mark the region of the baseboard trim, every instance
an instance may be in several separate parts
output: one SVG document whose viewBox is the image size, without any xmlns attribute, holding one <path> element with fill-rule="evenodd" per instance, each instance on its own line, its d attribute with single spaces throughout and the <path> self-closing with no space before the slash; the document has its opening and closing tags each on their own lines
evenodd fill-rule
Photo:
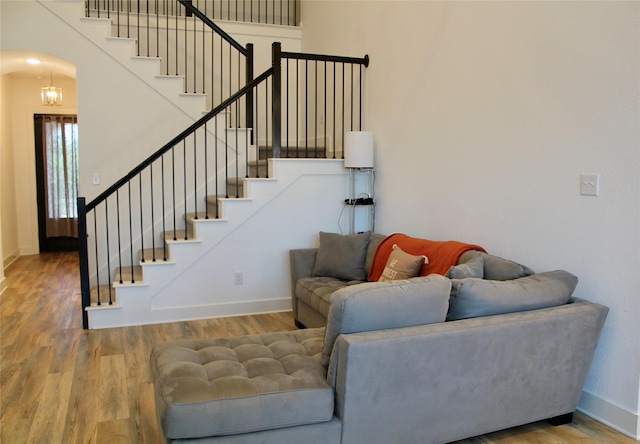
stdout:
<svg viewBox="0 0 640 444">
<path fill-rule="evenodd" d="M 280 298 L 282 299 L 258 300 L 232 303 L 212 304 L 195 306 L 151 308 L 143 304 L 138 306 L 130 305 L 122 300 L 118 306 L 92 307 L 86 310 L 89 316 L 89 329 L 97 329 L 172 322 L 177 322 L 213 318 L 241 316 L 291 311 L 291 298 Z"/>
<path fill-rule="evenodd" d="M 19 250 L 16 250 L 16 251 L 12 253 L 5 258 L 3 260 L 3 269 L 7 269 L 11 264 L 17 260 L 20 255 L 20 254 Z"/>
<path fill-rule="evenodd" d="M 636 440 L 640 440 L 640 414 L 632 412 L 590 393 L 583 391 L 578 405 L 577 410 L 629 437 Z"/>
</svg>

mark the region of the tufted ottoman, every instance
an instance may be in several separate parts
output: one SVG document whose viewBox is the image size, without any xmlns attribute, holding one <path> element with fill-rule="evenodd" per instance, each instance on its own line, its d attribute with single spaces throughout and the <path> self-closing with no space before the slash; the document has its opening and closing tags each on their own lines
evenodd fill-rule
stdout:
<svg viewBox="0 0 640 444">
<path fill-rule="evenodd" d="M 239 434 L 330 421 L 334 412 L 334 393 L 327 381 L 327 372 L 321 363 L 324 328 L 295 331 L 175 342 L 156 346 L 152 352 L 151 363 L 155 393 L 156 409 L 163 434 L 168 440 L 197 438 Z"/>
</svg>

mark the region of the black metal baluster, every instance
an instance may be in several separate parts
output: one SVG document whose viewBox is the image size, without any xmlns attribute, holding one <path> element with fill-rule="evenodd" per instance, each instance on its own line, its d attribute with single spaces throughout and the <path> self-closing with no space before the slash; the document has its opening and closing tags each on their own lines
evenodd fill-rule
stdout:
<svg viewBox="0 0 640 444">
<path fill-rule="evenodd" d="M 116 213 L 117 229 L 118 259 L 119 268 L 120 276 L 119 283 L 122 284 L 123 282 L 122 258 L 121 251 L 122 253 L 121 241 L 120 218 L 120 216 L 119 189 L 116 192 Z"/>
<path fill-rule="evenodd" d="M 207 141 L 208 139 L 207 135 L 207 131 L 208 122 L 205 122 L 204 127 L 204 183 L 205 191 L 204 189 L 205 203 L 205 219 L 209 219 L 209 211 L 207 202 L 208 196 L 208 145 Z"/>
<path fill-rule="evenodd" d="M 362 91 L 363 84 L 362 80 L 363 70 L 362 65 L 359 65 L 359 125 L 358 127 L 359 131 L 362 131 Z"/>
<path fill-rule="evenodd" d="M 140 56 L 140 4 L 140 0 L 138 0 L 137 5 L 136 15 L 137 19 L 137 28 L 136 26 L 137 32 L 136 46 L 137 50 L 136 55 Z"/>
<path fill-rule="evenodd" d="M 131 21 L 130 23 L 131 6 L 131 2 L 129 1 L 128 3 L 129 7 L 128 7 L 126 12 L 127 24 L 127 38 L 130 38 L 130 29 Z"/>
<path fill-rule="evenodd" d="M 165 59 L 166 67 L 166 73 L 168 76 L 169 72 L 169 21 L 169 12 L 165 10 L 166 24 L 166 31 L 165 29 L 166 37 L 166 61 Z M 166 2 L 165 5 L 166 7 Z"/>
<path fill-rule="evenodd" d="M 205 45 L 206 39 L 205 24 L 206 23 L 202 22 L 202 62 L 201 60 L 202 66 L 202 94 L 206 94 L 207 89 L 206 86 L 206 58 L 205 54 L 206 48 L 206 43 Z M 206 7 L 206 2 L 205 5 Z M 213 101 L 212 104 L 213 106 Z"/>
<path fill-rule="evenodd" d="M 299 92 L 299 66 L 300 62 L 296 59 L 295 63 L 296 69 L 296 89 L 295 87 L 296 95 L 295 99 L 296 107 L 296 139 L 295 137 L 296 156 L 294 157 L 299 157 L 299 96 L 298 98 Z"/>
<path fill-rule="evenodd" d="M 328 155 L 327 126 L 327 63 L 325 60 L 323 64 L 324 72 L 324 77 L 323 75 L 324 85 L 323 89 L 324 91 L 324 100 L 323 123 L 324 127 L 323 129 L 324 133 L 323 138 L 324 136 L 324 141 L 325 157 L 329 156 Z M 335 146 L 333 150 L 332 158 L 335 159 Z"/>
<path fill-rule="evenodd" d="M 116 26 L 117 30 L 116 35 L 119 39 L 120 35 L 120 13 L 119 8 L 117 8 L 116 13 Z"/>
<path fill-rule="evenodd" d="M 146 5 L 146 41 L 147 53 L 147 57 L 150 57 L 150 26 L 149 1 L 147 0 Z"/>
<path fill-rule="evenodd" d="M 226 189 L 227 189 L 225 198 L 229 198 L 229 178 L 230 180 L 229 171 L 229 158 L 228 151 L 229 153 L 228 136 L 228 132 L 229 124 L 227 120 L 225 123 L 224 143 L 225 151 L 225 177 Z M 225 119 L 229 119 L 230 111 L 229 106 L 225 110 Z M 239 198 L 237 183 L 236 185 L 236 198 Z"/>
<path fill-rule="evenodd" d="M 336 152 L 338 145 L 338 140 L 336 137 L 336 62 L 333 62 L 333 110 L 331 126 L 333 129 L 333 151 Z M 344 157 L 344 147 L 342 153 L 342 157 Z"/>
<path fill-rule="evenodd" d="M 156 262 L 155 235 L 155 226 L 154 205 L 154 201 L 153 170 L 153 164 L 149 164 L 150 174 L 150 200 L 151 218 L 150 223 L 151 221 L 152 253 L 152 262 Z"/>
<path fill-rule="evenodd" d="M 105 212 L 106 234 L 106 244 L 107 250 L 106 254 L 107 260 L 107 269 L 108 285 L 109 305 L 112 305 L 112 282 L 111 277 L 110 254 L 109 230 L 108 205 L 108 199 L 105 199 Z"/>
<path fill-rule="evenodd" d="M 224 58 L 223 51 L 224 48 L 223 44 L 223 40 L 224 39 L 220 38 L 220 59 L 219 63 L 220 77 L 220 101 L 224 100 L 223 99 L 224 91 L 223 79 L 224 81 L 223 56 Z M 225 127 L 227 126 L 226 124 L 226 120 L 225 121 Z"/>
<path fill-rule="evenodd" d="M 354 68 L 353 64 L 350 65 L 351 82 L 350 86 L 351 100 L 350 106 L 351 110 L 351 115 L 350 130 L 353 131 L 354 109 L 354 82 L 353 78 Z"/>
<path fill-rule="evenodd" d="M 178 56 L 179 52 L 178 47 L 179 49 L 179 29 L 178 25 L 179 23 L 178 18 L 179 14 L 178 10 L 178 6 L 176 3 L 175 25 L 175 75 L 177 76 L 179 71 L 178 69 L 179 63 Z"/>
<path fill-rule="evenodd" d="M 285 86 L 286 94 L 286 113 L 285 111 L 286 117 L 286 152 L 285 157 L 289 158 L 289 88 L 289 70 L 290 60 L 285 58 L 286 62 L 286 79 L 285 83 L 286 87 Z"/>
<path fill-rule="evenodd" d="M 188 228 L 186 220 L 187 208 L 187 174 L 186 167 L 187 169 L 186 144 L 186 137 L 183 141 L 183 183 L 184 205 L 185 223 L 184 236 L 184 240 L 188 240 Z"/>
<path fill-rule="evenodd" d="M 176 186 L 175 179 L 176 181 L 175 167 L 176 169 L 175 162 L 175 146 L 171 146 L 172 164 L 172 193 L 173 215 L 173 240 L 176 241 L 177 239 L 177 229 L 176 225 L 177 225 L 176 215 L 177 211 L 176 204 Z"/>
<path fill-rule="evenodd" d="M 166 245 L 166 215 L 165 192 L 165 177 L 164 154 L 160 157 L 161 166 L 161 203 L 162 233 L 162 238 L 163 261 L 167 262 Z"/>
<path fill-rule="evenodd" d="M 265 82 L 265 139 L 268 145 L 269 139 L 269 97 L 268 88 L 269 82 Z M 273 138 L 271 141 L 272 153 L 272 157 L 276 157 L 276 148 Z M 267 166 L 265 176 L 267 178 L 269 178 L 269 162 L 268 149 L 267 152 Z"/>
<path fill-rule="evenodd" d="M 345 122 L 345 118 L 344 114 L 345 110 L 345 64 L 343 61 L 342 66 L 342 111 L 341 115 L 342 119 L 342 129 L 341 133 L 343 150 L 344 150 L 344 144 Z"/>
<path fill-rule="evenodd" d="M 195 22 L 196 18 L 193 17 L 193 60 L 193 94 L 197 93 L 197 63 L 196 65 L 197 59 L 196 55 L 197 53 L 197 27 Z M 186 58 L 186 53 L 185 56 Z"/>
<path fill-rule="evenodd" d="M 160 57 L 160 31 L 159 24 L 160 18 L 159 13 L 158 0 L 155 0 L 156 24 L 156 49 L 155 54 L 156 57 Z"/>
<path fill-rule="evenodd" d="M 194 182 L 194 215 L 195 213 L 194 219 L 198 220 L 198 214 L 197 191 L 197 138 L 196 136 L 198 132 L 194 131 L 193 136 L 193 160 Z"/>
<path fill-rule="evenodd" d="M 255 105 L 254 109 L 255 109 L 254 131 L 255 133 L 254 138 L 256 157 L 259 160 L 261 160 L 260 155 L 259 130 L 260 126 L 259 121 L 259 85 L 256 85 L 255 92 Z"/>
<path fill-rule="evenodd" d="M 145 257 L 144 248 L 144 232 L 143 215 L 144 211 L 143 210 L 142 187 L 142 172 L 138 173 L 139 181 L 139 197 L 140 207 L 139 205 L 140 211 L 140 234 L 142 254 L 141 263 L 146 261 Z"/>
<path fill-rule="evenodd" d="M 184 26 L 184 49 L 183 53 L 184 57 L 184 92 L 188 94 L 188 60 L 187 56 L 188 50 L 188 38 L 187 15 L 185 9 Z"/>
<path fill-rule="evenodd" d="M 96 278 L 97 300 L 97 305 L 101 307 L 100 290 L 100 282 L 99 263 L 98 242 L 97 219 L 97 208 L 94 208 L 93 213 L 94 219 L 93 217 L 94 223 L 94 242 L 95 254 Z"/>
<path fill-rule="evenodd" d="M 128 193 L 129 215 L 129 236 L 130 244 L 129 249 L 130 247 L 131 270 L 132 276 L 131 283 L 135 283 L 134 278 L 133 268 L 134 264 L 133 251 L 133 246 L 132 217 L 131 194 L 131 183 L 129 180 L 128 185 Z"/>
<path fill-rule="evenodd" d="M 314 137 L 315 141 L 314 146 L 314 156 L 312 157 L 317 157 L 317 152 L 318 144 L 317 146 L 318 138 L 318 106 L 317 102 L 318 96 L 318 82 L 317 63 L 317 59 L 314 63 L 314 74 L 315 78 L 314 83 L 315 83 L 314 88 Z"/>
<path fill-rule="evenodd" d="M 304 62 L 305 64 L 305 102 L 304 106 L 305 112 L 305 157 L 309 158 L 308 143 L 309 134 L 308 113 L 308 61 L 306 58 Z"/>
<path fill-rule="evenodd" d="M 218 134 L 218 115 L 216 114 L 214 122 L 214 170 L 215 178 L 214 176 L 215 192 L 215 201 L 216 207 L 215 218 L 217 219 L 220 217 L 219 212 L 219 202 L 218 198 L 219 194 L 218 173 L 218 141 L 219 143 Z"/>
</svg>

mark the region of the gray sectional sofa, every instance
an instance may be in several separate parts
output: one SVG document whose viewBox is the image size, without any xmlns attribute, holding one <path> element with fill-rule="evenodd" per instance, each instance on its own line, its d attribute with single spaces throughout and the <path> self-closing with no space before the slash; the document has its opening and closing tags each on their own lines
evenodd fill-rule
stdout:
<svg viewBox="0 0 640 444">
<path fill-rule="evenodd" d="M 327 306 L 302 299 L 298 301 L 298 321 L 309 325 L 325 317 L 323 326 L 288 332 L 177 342 L 155 346 L 151 359 L 158 419 L 166 441 L 174 443 L 365 443 L 445 443 L 544 419 L 569 422 L 578 402 L 608 310 L 603 306 L 570 296 L 577 279 L 564 271 L 536 275 L 524 266 L 520 270 L 524 275 L 513 282 L 463 277 L 476 272 L 494 259 L 470 251 L 446 276 L 432 274 L 398 281 L 352 284 L 349 280 L 328 298 Z M 292 252 L 292 260 L 301 255 L 308 268 L 310 253 Z M 520 300 L 531 293 L 536 297 L 533 303 Z M 302 264 L 293 260 L 291 265 L 300 273 Z M 487 296 L 487 292 L 499 295 L 498 301 Z M 491 311 L 481 306 L 496 305 Z"/>
</svg>

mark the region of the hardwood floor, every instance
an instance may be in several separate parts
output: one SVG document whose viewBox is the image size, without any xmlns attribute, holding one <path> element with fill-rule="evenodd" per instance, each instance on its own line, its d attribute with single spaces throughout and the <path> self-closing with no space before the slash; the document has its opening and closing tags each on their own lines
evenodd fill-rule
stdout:
<svg viewBox="0 0 640 444">
<path fill-rule="evenodd" d="M 77 254 L 73 253 L 47 253 L 41 255 L 21 257 L 6 270 L 7 288 L 0 298 L 1 345 L 0 352 L 0 415 L 0 442 L 8 444 L 25 443 L 110 443 L 161 443 L 155 416 L 153 393 L 148 360 L 153 344 L 185 338 L 235 335 L 295 329 L 290 313 L 270 314 L 89 331 L 82 330 Z M 466 440 L 458 443 L 637 443 L 582 414 L 577 413 L 572 424 L 554 427 L 545 422 L 529 425 Z"/>
</svg>

